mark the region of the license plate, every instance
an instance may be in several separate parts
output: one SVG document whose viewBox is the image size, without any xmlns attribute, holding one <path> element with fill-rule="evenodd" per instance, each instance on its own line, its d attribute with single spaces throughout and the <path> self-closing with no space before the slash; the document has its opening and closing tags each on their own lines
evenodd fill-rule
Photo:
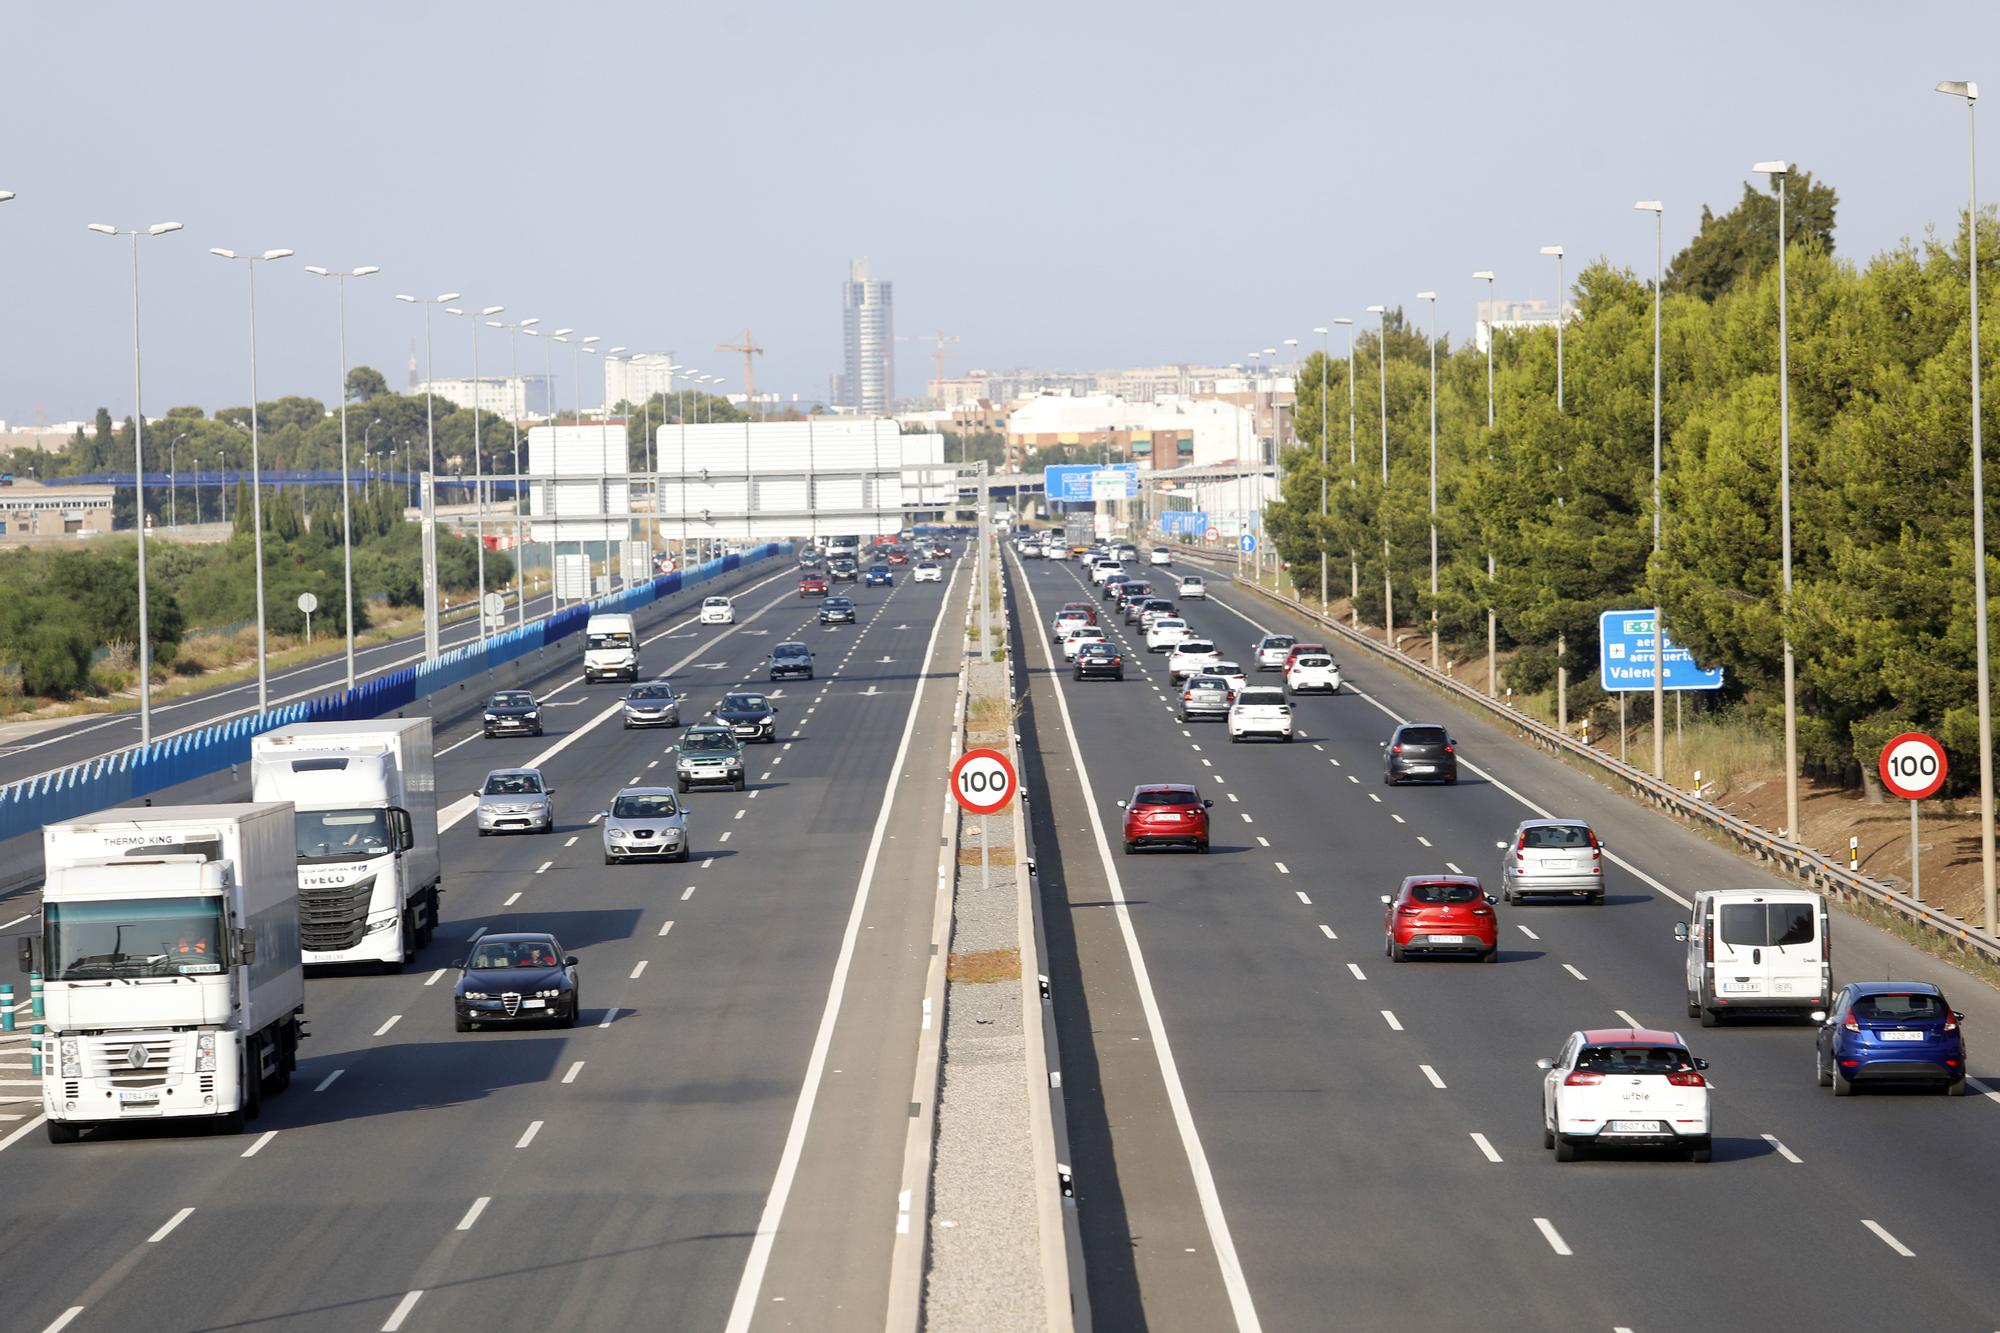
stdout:
<svg viewBox="0 0 2000 1333">
<path fill-rule="evenodd" d="M 119 1102 L 123 1105 L 156 1105 L 160 1100 L 161 1093 L 156 1089 L 153 1090 L 120 1091 L 118 1095 Z"/>
<path fill-rule="evenodd" d="M 521 1001 L 521 1007 L 525 1009 L 542 1009 L 547 1007 L 547 1003 L 546 999 L 532 998 Z"/>
<path fill-rule="evenodd" d="M 1575 868 L 1575 862 L 1568 860 L 1550 860 L 1543 863 L 1543 869 L 1549 872 L 1569 872 Z"/>
<path fill-rule="evenodd" d="M 1608 1126 L 1608 1133 L 1647 1134 L 1657 1132 L 1659 1127 L 1658 1122 L 1647 1120 L 1612 1120 Z"/>
<path fill-rule="evenodd" d="M 1410 771 L 1414 773 L 1429 773 L 1434 771 L 1434 766 L 1426 764 L 1411 764 Z"/>
<path fill-rule="evenodd" d="M 1722 990 L 1726 993 L 1742 993 L 1755 992 L 1761 989 L 1759 983 L 1753 980 L 1741 980 L 1737 981 L 1725 981 L 1722 985 Z"/>
<path fill-rule="evenodd" d="M 1468 942 L 1465 936 L 1458 935 L 1433 934 L 1428 937 L 1428 941 L 1433 944 L 1446 945 L 1460 945 Z"/>
<path fill-rule="evenodd" d="M 1924 1040 L 1926 1034 L 1919 1032 L 1893 1031 L 1885 1031 L 1877 1033 L 1880 1040 L 1891 1041 L 1915 1042 Z"/>
</svg>

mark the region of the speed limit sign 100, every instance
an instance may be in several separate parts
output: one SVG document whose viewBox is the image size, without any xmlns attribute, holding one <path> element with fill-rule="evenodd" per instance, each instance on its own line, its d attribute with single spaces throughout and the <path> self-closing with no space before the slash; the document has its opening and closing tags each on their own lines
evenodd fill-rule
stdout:
<svg viewBox="0 0 2000 1333">
<path fill-rule="evenodd" d="M 1929 797 L 1941 787 L 1947 777 L 1947 763 L 1944 749 L 1937 740 L 1923 733 L 1905 733 L 1890 740 L 1882 750 L 1879 761 L 1879 772 L 1885 787 L 1891 795 L 1902 799 L 1917 800 Z"/>
<path fill-rule="evenodd" d="M 950 777 L 952 794 L 961 807 L 972 814 L 989 815 L 1002 810 L 1014 797 L 1018 783 L 1016 772 L 1007 757 L 996 750 L 982 748 L 968 751 L 954 764 Z"/>
</svg>

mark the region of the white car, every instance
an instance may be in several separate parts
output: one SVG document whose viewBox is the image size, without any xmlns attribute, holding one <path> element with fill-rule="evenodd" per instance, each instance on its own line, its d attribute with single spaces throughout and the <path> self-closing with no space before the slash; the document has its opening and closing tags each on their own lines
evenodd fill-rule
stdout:
<svg viewBox="0 0 2000 1333">
<path fill-rule="evenodd" d="M 1207 669 L 1206 674 L 1216 675 L 1228 681 L 1232 692 L 1241 692 L 1247 684 L 1247 677 L 1241 666 L 1237 662 L 1224 660 L 1216 663 Z"/>
<path fill-rule="evenodd" d="M 1102 585 L 1107 578 L 1125 572 L 1122 563 L 1114 559 L 1100 559 L 1092 565 L 1091 576 L 1093 584 Z"/>
<path fill-rule="evenodd" d="M 1177 645 L 1190 636 L 1190 630 L 1185 620 L 1175 616 L 1160 615 L 1146 627 L 1145 640 L 1148 652 L 1159 652 Z"/>
<path fill-rule="evenodd" d="M 1297 641 L 1295 636 L 1280 634 L 1268 634 L 1261 637 L 1252 648 L 1252 660 L 1259 671 L 1281 669 Z"/>
<path fill-rule="evenodd" d="M 1160 605 L 1149 608 L 1142 608 L 1138 617 L 1138 624 L 1142 632 L 1149 630 L 1154 622 L 1163 617 L 1173 617 L 1178 613 L 1171 608 L 1171 604 L 1162 599 L 1147 599 L 1151 601 L 1158 601 Z"/>
<path fill-rule="evenodd" d="M 726 625 L 736 623 L 732 598 L 724 596 L 712 596 L 704 600 L 700 608 L 699 624 L 719 624 Z"/>
<path fill-rule="evenodd" d="M 1177 684 L 1193 674 L 1208 672 L 1220 659 L 1220 654 L 1213 642 L 1196 638 L 1186 638 L 1173 648 L 1168 658 L 1168 670 L 1171 681 Z"/>
<path fill-rule="evenodd" d="M 1171 566 L 1173 562 L 1173 556 L 1171 550 L 1165 547 L 1156 547 L 1151 550 L 1149 557 L 1149 564 L 1156 566 Z"/>
<path fill-rule="evenodd" d="M 1062 654 L 1065 661 L 1073 662 L 1081 646 L 1088 642 L 1109 642 L 1108 637 L 1101 629 L 1085 624 L 1073 628 L 1066 634 L 1062 642 Z"/>
<path fill-rule="evenodd" d="M 1598 1145 L 1624 1147 L 1662 1146 L 1687 1150 L 1691 1161 L 1707 1163 L 1711 1156 L 1710 1089 L 1702 1072 L 1708 1063 L 1692 1056 L 1677 1033 L 1639 1028 L 1607 1028 L 1572 1032 L 1556 1057 L 1536 1061 L 1544 1073 L 1541 1101 L 1544 1145 L 1562 1162 L 1574 1161 L 1583 1148 Z"/>
<path fill-rule="evenodd" d="M 942 582 L 942 568 L 934 561 L 925 560 L 915 566 L 912 576 L 913 582 Z"/>
<path fill-rule="evenodd" d="M 1297 656 L 1285 673 L 1285 687 L 1289 693 L 1295 695 L 1308 692 L 1322 692 L 1336 695 L 1340 693 L 1342 681 L 1340 669 L 1331 657 L 1322 653 L 1307 653 Z"/>
<path fill-rule="evenodd" d="M 1204 581 L 1199 576 L 1183 576 L 1179 582 L 1178 595 L 1183 600 L 1191 598 L 1206 600 L 1206 591 Z"/>
<path fill-rule="evenodd" d="M 1274 737 L 1289 743 L 1293 738 L 1292 710 L 1283 692 L 1278 688 L 1260 686 L 1239 690 L 1227 718 L 1229 734 L 1232 743 L 1254 736 Z"/>
</svg>

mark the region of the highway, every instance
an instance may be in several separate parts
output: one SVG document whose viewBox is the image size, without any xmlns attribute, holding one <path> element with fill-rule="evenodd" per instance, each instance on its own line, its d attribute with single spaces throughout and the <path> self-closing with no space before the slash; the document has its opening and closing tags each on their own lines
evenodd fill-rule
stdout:
<svg viewBox="0 0 2000 1333">
<path fill-rule="evenodd" d="M 861 624 L 820 629 L 782 561 L 747 570 L 735 627 L 699 627 L 682 614 L 644 635 L 647 674 L 668 674 L 701 712 L 735 686 L 761 687 L 768 646 L 797 636 L 815 649 L 818 678 L 769 688 L 781 706 L 779 741 L 751 748 L 750 790 L 689 796 L 694 858 L 688 865 L 604 867 L 595 820 L 621 785 L 669 780 L 676 732 L 620 729 L 621 685 L 586 686 L 570 671 L 539 685 L 552 721 L 546 738 L 484 741 L 473 719 L 438 735 L 445 916 L 436 944 L 402 974 L 308 976 L 308 1038 L 294 1082 L 239 1139 L 132 1126 L 60 1148 L 46 1142 L 37 1117 L 0 1125 L 0 1273 L 6 1274 L 8 1327 L 30 1329 L 882 1328 L 935 878 L 935 840 L 951 726 L 958 639 L 937 631 L 962 619 L 969 577 L 855 592 Z M 580 961 L 584 1019 L 575 1029 L 453 1033 L 449 965 L 476 928 L 549 928 Z M 491 767 L 539 764 L 556 790 L 555 835 L 476 838 L 467 796 Z"/>
<path fill-rule="evenodd" d="M 1736 1023 L 1706 1032 L 1686 1016 L 1676 924 L 1696 888 L 1776 886 L 1779 881 L 1336 643 L 1350 691 L 1295 704 L 1306 735 L 1292 744 L 1230 744 L 1223 724 L 1175 721 L 1164 669 L 1112 615 L 1105 626 L 1128 651 L 1126 680 L 1077 682 L 1048 654 L 1047 623 L 1065 600 L 1101 601 L 1075 562 L 1009 560 L 1023 620 L 1015 638 L 1032 682 L 1021 730 L 1034 814 L 1092 1308 L 1099 1329 L 1489 1329 L 1992 1328 L 2000 1318 L 2000 1284 L 1984 1245 L 2000 1171 L 1978 1149 L 2000 1126 L 2000 995 L 1855 918 L 1834 913 L 1834 978 L 1928 978 L 1967 1013 L 1974 1096 L 1880 1092 L 1837 1101 L 1813 1081 L 1811 1028 L 1803 1023 Z M 1679 1029 L 1711 1064 L 1717 1134 L 1712 1164 L 1641 1154 L 1558 1165 L 1542 1146 L 1537 1068 L 1573 1029 L 1631 1024 Z M 1497 966 L 1387 960 L 1379 898 L 1411 872 L 1466 870 L 1497 892 L 1502 837 L 1540 813 L 1591 818 L 1612 855 L 1607 905 L 1498 906 L 1503 951 Z M 1117 802 L 1139 782 L 1192 781 L 1214 802 L 1213 854 L 1121 853 Z M 1212 600 L 1184 604 L 1190 623 L 1247 666 L 1249 645 L 1264 631 L 1326 639 L 1206 567 Z M 1461 744 L 1457 787 L 1384 787 L 1379 746 L 1397 719 L 1444 721 Z"/>
</svg>

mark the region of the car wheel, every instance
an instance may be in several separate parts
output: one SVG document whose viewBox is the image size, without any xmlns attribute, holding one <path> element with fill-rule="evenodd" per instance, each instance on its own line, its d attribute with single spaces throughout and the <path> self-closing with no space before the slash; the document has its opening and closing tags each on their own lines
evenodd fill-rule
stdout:
<svg viewBox="0 0 2000 1333">
<path fill-rule="evenodd" d="M 1689 1162 L 1701 1164 L 1709 1163 L 1712 1159 L 1712 1141 L 1706 1137 L 1695 1142 L 1689 1149 Z"/>
<path fill-rule="evenodd" d="M 1130 840 L 1126 840 L 1123 845 L 1124 852 L 1127 856 L 1135 853 L 1136 849 L 1136 844 Z"/>
<path fill-rule="evenodd" d="M 1563 1163 L 1575 1162 L 1578 1156 L 1578 1146 L 1571 1140 L 1558 1136 L 1554 1145 L 1555 1161 Z"/>
<path fill-rule="evenodd" d="M 1507 886 L 1503 882 L 1502 896 L 1501 894 L 1503 904 L 1510 906 L 1516 904 L 1516 897 L 1513 889 Z"/>
<path fill-rule="evenodd" d="M 535 729 L 533 733 L 536 737 L 541 737 L 545 735 L 543 728 L 538 725 Z"/>
<path fill-rule="evenodd" d="M 1392 943 L 1391 938 L 1386 932 L 1383 939 L 1383 953 L 1385 957 L 1391 956 L 1391 951 Z"/>
<path fill-rule="evenodd" d="M 455 1018 L 455 1031 L 462 1033 L 472 1031 L 474 1026 L 471 1022 L 463 1018 Z"/>
<path fill-rule="evenodd" d="M 1445 785 L 1456 785 L 1458 779 L 1455 773 L 1445 778 Z"/>
<path fill-rule="evenodd" d="M 1210 852 L 1210 842 L 1205 838 L 1197 844 L 1197 852 L 1201 855 L 1208 855 Z"/>
<path fill-rule="evenodd" d="M 746 784 L 744 779 L 740 777 L 735 780 L 733 789 L 738 792 L 746 791 Z"/>
<path fill-rule="evenodd" d="M 1833 1092 L 1836 1097 L 1848 1097 L 1854 1094 L 1854 1085 L 1853 1081 L 1844 1076 L 1836 1066 L 1831 1072 Z"/>
<path fill-rule="evenodd" d="M 623 722 L 622 729 L 627 730 L 632 730 L 632 723 L 628 720 Z"/>
<path fill-rule="evenodd" d="M 1588 905 L 1602 907 L 1605 902 L 1605 895 L 1601 892 L 1597 892 L 1587 895 Z"/>
<path fill-rule="evenodd" d="M 1814 1055 L 1815 1069 L 1815 1079 L 1817 1086 L 1824 1088 L 1832 1085 L 1832 1077 L 1823 1059 L 1820 1051 L 1816 1042 Z"/>
<path fill-rule="evenodd" d="M 489 830 L 483 829 L 477 829 L 477 836 L 483 838 L 489 836 Z"/>
<path fill-rule="evenodd" d="M 1392 961 L 1400 964 L 1407 960 L 1406 952 L 1403 946 L 1397 943 L 1391 937 L 1389 955 Z"/>
<path fill-rule="evenodd" d="M 1945 1095 L 1949 1097 L 1963 1097 L 1967 1090 L 1967 1081 L 1963 1075 L 1958 1078 L 1950 1081 L 1944 1087 Z"/>
<path fill-rule="evenodd" d="M 614 859 L 610 853 L 606 852 L 603 856 L 603 863 L 608 866 L 614 864 Z"/>
<path fill-rule="evenodd" d="M 684 780 L 678 784 L 679 793 L 684 795 L 689 793 L 691 789 L 690 784 Z"/>
<path fill-rule="evenodd" d="M 1187 724 L 1190 720 L 1189 715 L 1185 712 L 1181 712 L 1176 715 L 1178 723 Z"/>
<path fill-rule="evenodd" d="M 573 1000 L 562 1024 L 566 1028 L 574 1028 L 578 1022 L 580 1007 L 580 997 Z"/>
<path fill-rule="evenodd" d="M 1229 738 L 1232 744 L 1241 742 L 1242 737 L 1239 733 L 1231 732 L 1230 737 Z"/>
<path fill-rule="evenodd" d="M 1121 681 L 1125 678 L 1122 671 L 1122 669 L 1114 674 L 1114 680 Z"/>
<path fill-rule="evenodd" d="M 1689 1017 L 1694 1018 L 1699 1017 L 1701 1012 L 1701 1008 L 1698 1001 L 1695 997 L 1690 996 L 1687 1001 L 1687 1013 Z"/>
<path fill-rule="evenodd" d="M 1721 1019 L 1720 1013 L 1705 1006 L 1699 1006 L 1699 1023 L 1704 1028 L 1714 1028 L 1720 1025 Z"/>
<path fill-rule="evenodd" d="M 1481 961 L 1488 964 L 1492 964 L 1497 963 L 1498 953 L 1497 944 L 1493 949 L 1486 951 L 1481 957 Z"/>
</svg>

